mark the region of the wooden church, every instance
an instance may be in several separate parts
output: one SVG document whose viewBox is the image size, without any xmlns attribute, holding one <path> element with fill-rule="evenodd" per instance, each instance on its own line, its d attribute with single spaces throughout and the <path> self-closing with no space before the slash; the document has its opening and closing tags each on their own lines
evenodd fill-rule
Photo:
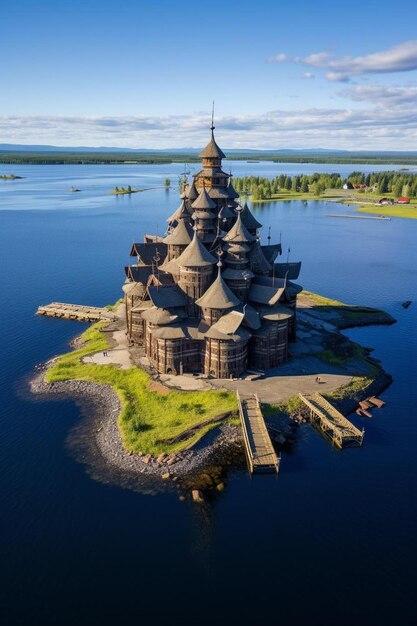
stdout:
<svg viewBox="0 0 417 626">
<path fill-rule="evenodd" d="M 282 252 L 280 244 L 260 245 L 260 225 L 246 204 L 241 205 L 230 175 L 222 171 L 222 159 L 226 157 L 215 141 L 213 123 L 210 141 L 200 154 L 202 166 L 190 184 L 185 184 L 180 206 L 168 219 L 167 235 L 163 237 L 145 235 L 143 243 L 134 243 L 130 253 L 138 262 L 125 268 L 126 278 L 124 286 L 127 333 L 131 342 L 142 346 L 152 366 L 161 374 L 199 373 L 218 378 L 238 377 L 248 369 L 265 370 L 278 366 L 287 360 L 288 342 L 296 337 L 296 298 L 302 288 L 292 281 L 298 277 L 302 263 L 277 263 L 276 259 Z"/>
</svg>

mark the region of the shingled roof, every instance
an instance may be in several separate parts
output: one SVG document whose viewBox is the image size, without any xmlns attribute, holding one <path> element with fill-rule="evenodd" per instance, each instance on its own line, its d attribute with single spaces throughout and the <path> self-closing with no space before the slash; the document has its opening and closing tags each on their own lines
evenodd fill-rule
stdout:
<svg viewBox="0 0 417 626">
<path fill-rule="evenodd" d="M 196 210 L 208 210 L 216 208 L 216 204 L 210 197 L 204 185 L 198 197 L 192 204 L 192 208 Z"/>
<path fill-rule="evenodd" d="M 229 198 L 226 187 L 210 187 L 208 191 L 209 194 L 212 199 L 227 199 Z"/>
<path fill-rule="evenodd" d="M 277 256 L 282 254 L 282 247 L 280 243 L 277 244 L 267 245 L 260 246 L 265 257 L 269 263 L 273 263 L 275 260 Z"/>
<path fill-rule="evenodd" d="M 283 278 L 287 275 L 287 278 L 291 280 L 298 278 L 300 273 L 301 267 L 301 262 L 295 262 L 291 263 L 274 263 L 274 273 L 276 277 Z"/>
<path fill-rule="evenodd" d="M 219 147 L 216 142 L 214 138 L 214 133 L 212 128 L 211 138 L 210 141 L 207 145 L 199 155 L 199 158 L 217 158 L 221 159 L 226 158 L 226 156 Z"/>
<path fill-rule="evenodd" d="M 241 218 L 243 222 L 247 229 L 252 230 L 254 230 L 262 227 L 262 224 L 257 221 L 250 210 L 246 202 L 245 203 L 243 209 L 241 213 Z"/>
<path fill-rule="evenodd" d="M 240 304 L 239 298 L 233 293 L 224 280 L 219 269 L 218 276 L 207 290 L 196 302 L 196 304 L 203 308 L 216 309 L 227 309 L 232 308 Z"/>
<path fill-rule="evenodd" d="M 161 325 L 168 325 L 173 323 L 177 321 L 179 316 L 171 313 L 165 309 L 158 308 L 154 306 L 148 309 L 142 314 L 142 318 L 154 324 Z"/>
<path fill-rule="evenodd" d="M 193 181 L 190 186 L 189 184 L 187 187 L 185 191 L 185 195 L 187 199 L 191 202 L 193 202 L 199 196 L 194 180 Z"/>
<path fill-rule="evenodd" d="M 236 311 L 232 310 L 222 316 L 216 323 L 216 329 L 221 332 L 228 335 L 230 334 L 234 334 L 240 326 L 244 318 L 244 313 L 241 311 Z"/>
<path fill-rule="evenodd" d="M 154 262 L 156 256 L 159 256 L 159 261 L 162 262 L 165 258 L 167 254 L 167 245 L 162 242 L 157 242 L 155 243 L 133 243 L 130 253 L 130 256 L 138 256 L 142 265 L 149 265 L 151 266 Z"/>
<path fill-rule="evenodd" d="M 167 217 L 167 222 L 170 224 L 176 221 L 179 221 L 183 219 L 190 218 L 191 214 L 185 200 L 183 200 L 177 210 L 168 218 Z"/>
<path fill-rule="evenodd" d="M 161 287 L 150 285 L 148 289 L 149 296 L 153 303 L 158 308 L 165 308 L 185 307 L 185 298 L 183 293 L 177 286 Z"/>
<path fill-rule="evenodd" d="M 256 283 L 256 285 L 264 287 L 268 289 L 276 290 L 278 288 L 282 289 L 282 292 L 291 297 L 295 296 L 303 290 L 301 286 L 291 281 L 276 277 L 256 275 L 252 284 L 252 288 Z M 254 300 L 260 302 L 262 301 L 258 300 Z"/>
<path fill-rule="evenodd" d="M 234 218 L 235 214 L 229 206 L 225 205 L 220 210 L 218 214 L 219 219 L 227 219 Z"/>
<path fill-rule="evenodd" d="M 180 219 L 177 225 L 172 232 L 168 236 L 164 238 L 164 243 L 171 245 L 188 245 L 191 241 L 193 237 L 193 229 L 191 225 L 184 219 Z"/>
<path fill-rule="evenodd" d="M 272 268 L 272 266 L 266 258 L 260 245 L 258 240 L 253 245 L 250 251 L 250 260 L 252 269 L 257 273 L 269 272 Z"/>
<path fill-rule="evenodd" d="M 229 198 L 234 199 L 240 198 L 239 197 L 239 195 L 235 189 L 232 183 L 232 178 L 230 174 L 229 182 L 227 188 L 227 190 Z"/>
<path fill-rule="evenodd" d="M 143 283 L 135 282 L 128 282 L 123 285 L 122 289 L 124 293 L 130 297 L 143 297 L 144 293 L 144 285 Z"/>
<path fill-rule="evenodd" d="M 285 291 L 285 287 L 275 287 L 264 285 L 252 283 L 249 293 L 249 299 L 253 302 L 261 304 L 272 306 L 277 303 Z"/>
<path fill-rule="evenodd" d="M 132 281 L 144 284 L 147 284 L 149 277 L 152 273 L 153 269 L 151 265 L 141 265 L 137 266 L 128 266 L 125 268 L 126 276 L 132 280 Z"/>
<path fill-rule="evenodd" d="M 204 245 L 198 237 L 195 230 L 192 241 L 177 259 L 175 259 L 175 265 L 182 267 L 195 267 L 213 265 L 217 262 L 216 258 L 209 252 L 207 250 Z"/>
<path fill-rule="evenodd" d="M 237 217 L 235 224 L 232 227 L 224 238 L 224 242 L 251 242 L 255 240 L 255 236 L 251 235 L 242 221 L 241 216 L 241 211 L 239 211 Z"/>
<path fill-rule="evenodd" d="M 222 325 L 218 326 L 220 321 L 220 320 L 209 328 L 205 336 L 212 339 L 227 340 L 237 343 L 248 340 L 251 336 L 250 332 L 241 326 L 233 333 L 229 334 L 225 333 L 222 329 Z"/>
</svg>

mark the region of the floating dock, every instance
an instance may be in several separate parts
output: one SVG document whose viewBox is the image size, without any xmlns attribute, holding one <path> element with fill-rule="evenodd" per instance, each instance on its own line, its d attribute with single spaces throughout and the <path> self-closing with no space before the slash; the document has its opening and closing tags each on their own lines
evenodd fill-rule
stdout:
<svg viewBox="0 0 417 626">
<path fill-rule="evenodd" d="M 320 394 L 316 393 L 310 396 L 299 394 L 299 397 L 310 410 L 311 424 L 317 427 L 323 434 L 333 444 L 341 449 L 345 447 L 358 446 L 362 446 L 364 435 L 364 429 L 360 430 L 357 428 Z"/>
<path fill-rule="evenodd" d="M 70 304 L 57 302 L 53 302 L 47 305 L 40 306 L 37 311 L 37 315 L 63 319 L 72 320 L 83 322 L 95 322 L 103 320 L 110 321 L 114 319 L 114 314 L 105 308 L 74 304 Z"/>
<path fill-rule="evenodd" d="M 251 473 L 271 473 L 279 471 L 280 460 L 275 451 L 268 432 L 260 406 L 258 396 L 254 395 L 247 398 L 241 398 L 237 391 L 237 397 L 241 422 L 244 438 L 245 448 L 249 469 Z"/>
</svg>

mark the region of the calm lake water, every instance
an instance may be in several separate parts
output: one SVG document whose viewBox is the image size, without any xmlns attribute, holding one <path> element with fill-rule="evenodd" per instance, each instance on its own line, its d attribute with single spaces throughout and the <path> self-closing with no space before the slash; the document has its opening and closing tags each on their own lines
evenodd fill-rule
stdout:
<svg viewBox="0 0 417 626">
<path fill-rule="evenodd" d="M 349 330 L 349 337 L 376 349 L 374 354 L 394 377 L 394 384 L 382 395 L 388 405 L 367 422 L 364 448 L 337 452 L 307 425 L 301 427 L 293 452 L 283 455 L 280 475 L 251 478 L 243 470 L 230 473 L 225 491 L 205 507 L 179 501 L 173 492 L 152 497 L 93 480 L 68 449 L 68 437 L 82 417 L 74 402 L 33 402 L 26 393 L 25 382 L 37 363 L 66 350 L 68 342 L 84 325 L 39 318 L 33 314 L 39 304 L 54 300 L 102 305 L 119 299 L 130 245 L 146 232 L 164 232 L 167 216 L 179 205 L 176 191 L 162 189 L 166 176 L 176 183 L 183 166 L 0 166 L 0 173 L 12 172 L 26 177 L 20 181 L 0 181 L 1 318 L 2 342 L 0 441 L 0 543 L 1 547 L 0 622 L 6 626 L 88 624 L 258 624 L 267 619 L 286 625 L 407 625 L 416 623 L 415 582 L 417 508 L 415 489 L 417 474 L 417 363 L 417 220 L 370 221 L 328 218 L 327 213 L 348 213 L 353 209 L 320 201 L 264 204 L 254 208 L 255 215 L 291 252 L 290 259 L 304 261 L 300 281 L 306 288 L 350 303 L 381 307 L 399 320 L 394 326 Z M 230 163 L 235 175 L 288 173 L 390 169 L 376 166 L 258 164 Z M 149 187 L 153 190 L 114 198 L 108 193 L 116 184 Z M 403 300 L 414 300 L 408 311 L 400 307 Z M 72 184 L 83 190 L 79 193 L 69 193 Z"/>
</svg>

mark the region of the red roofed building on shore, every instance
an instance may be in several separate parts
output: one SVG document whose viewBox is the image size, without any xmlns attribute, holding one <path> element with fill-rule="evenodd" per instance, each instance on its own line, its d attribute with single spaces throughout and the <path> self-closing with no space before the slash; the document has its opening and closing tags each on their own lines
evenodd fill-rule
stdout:
<svg viewBox="0 0 417 626">
<path fill-rule="evenodd" d="M 405 196 L 397 199 L 397 204 L 409 204 L 410 202 L 410 198 Z"/>
<path fill-rule="evenodd" d="M 145 234 L 144 243 L 134 243 L 130 254 L 137 259 L 136 264 L 125 267 L 126 279 L 124 286 L 127 335 L 132 343 L 142 347 L 150 363 L 159 373 L 178 374 L 193 372 L 220 378 L 238 377 L 249 368 L 265 370 L 287 361 L 289 340 L 295 339 L 297 294 L 303 289 L 292 280 L 298 278 L 302 263 L 277 263 L 276 259 L 281 253 L 281 244 L 260 245 L 261 226 L 246 204 L 241 205 L 230 175 L 222 171 L 222 159 L 226 157 L 216 142 L 212 123 L 210 141 L 200 154 L 202 168 L 184 188 L 179 208 L 168 218 L 167 234 L 163 237 Z"/>
</svg>

